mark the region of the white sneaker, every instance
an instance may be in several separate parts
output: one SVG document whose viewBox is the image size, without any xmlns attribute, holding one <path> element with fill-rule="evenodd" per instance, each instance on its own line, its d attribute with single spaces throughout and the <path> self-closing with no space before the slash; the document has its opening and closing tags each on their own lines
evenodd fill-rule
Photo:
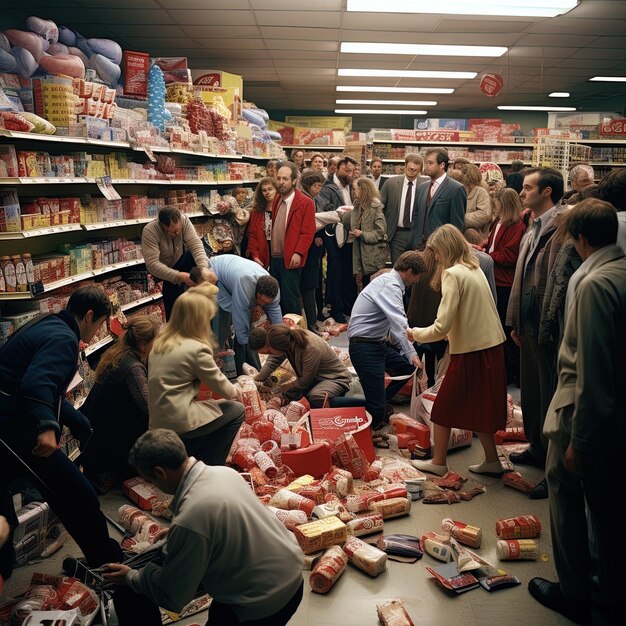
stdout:
<svg viewBox="0 0 626 626">
<path fill-rule="evenodd" d="M 468 466 L 469 471 L 474 473 L 487 475 L 494 476 L 501 476 L 504 472 L 500 461 L 496 461 L 492 462 L 484 462 L 480 464 L 472 465 Z"/>
</svg>

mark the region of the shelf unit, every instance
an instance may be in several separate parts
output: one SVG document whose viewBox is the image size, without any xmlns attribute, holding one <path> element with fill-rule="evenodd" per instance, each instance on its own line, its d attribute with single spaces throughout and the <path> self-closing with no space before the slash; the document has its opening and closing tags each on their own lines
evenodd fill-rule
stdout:
<svg viewBox="0 0 626 626">
<path fill-rule="evenodd" d="M 17 150 L 47 151 L 54 155 L 82 151 L 95 154 L 117 151 L 129 151 L 129 156 L 145 154 L 145 158 L 153 160 L 152 153 L 180 155 L 183 166 L 208 159 L 232 162 L 252 161 L 259 162 L 267 161 L 271 156 L 239 154 L 217 154 L 160 146 L 146 147 L 124 142 L 0 130 L 0 144 L 14 144 Z M 79 242 L 96 232 L 105 234 L 119 232 L 125 237 L 138 237 L 144 225 L 155 218 L 147 217 L 80 224 L 63 224 L 14 232 L 1 232 L 0 239 L 3 254 L 20 254 L 27 251 L 37 255 L 55 250 L 60 243 Z M 95 177 L 48 177 L 22 177 L 0 178 L 0 187 L 11 187 L 17 189 L 21 202 L 23 196 L 55 197 L 60 196 L 77 196 L 89 193 L 96 194 L 88 187 L 98 185 Z M 121 262 L 67 277 L 45 285 L 42 293 L 34 296 L 29 292 L 18 292 L 0 293 L 0 303 L 4 312 L 11 301 L 33 300 L 66 286 L 144 264 L 144 259 L 139 259 Z M 210 180 L 172 179 L 112 179 L 112 185 L 132 186 L 130 193 L 161 186 L 217 189 L 258 183 L 257 179 Z M 159 301 L 163 296 L 155 294 L 121 306 L 122 311 L 134 309 Z M 107 337 L 87 348 L 86 354 L 92 354 L 113 341 L 113 337 Z M 203 211 L 185 214 L 191 218 L 208 217 Z"/>
</svg>

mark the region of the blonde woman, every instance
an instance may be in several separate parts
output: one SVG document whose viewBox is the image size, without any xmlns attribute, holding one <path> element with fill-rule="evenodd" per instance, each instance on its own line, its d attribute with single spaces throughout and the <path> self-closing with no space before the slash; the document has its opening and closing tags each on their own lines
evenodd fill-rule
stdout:
<svg viewBox="0 0 626 626">
<path fill-rule="evenodd" d="M 379 192 L 372 180 L 365 177 L 360 177 L 354 181 L 352 186 L 354 203 L 354 208 L 343 216 L 344 227 L 349 231 L 349 241 L 353 241 L 353 274 L 362 273 L 362 283 L 363 287 L 368 285 L 373 274 L 384 267 L 389 255 L 387 240 L 387 227 Z"/>
<path fill-rule="evenodd" d="M 223 465 L 227 457 L 232 443 L 244 419 L 244 406 L 239 402 L 240 392 L 222 373 L 215 362 L 213 355 L 215 340 L 210 324 L 218 309 L 215 297 L 218 288 L 208 282 L 189 289 L 177 299 L 169 321 L 156 339 L 149 360 L 149 389 L 150 429 L 167 428 L 175 431 L 182 439 L 189 455 L 193 455 L 209 465 Z M 214 400 L 196 401 L 201 382 L 216 395 L 226 400 L 219 402 Z"/>
<path fill-rule="evenodd" d="M 435 321 L 430 327 L 407 329 L 408 340 L 424 343 L 439 341 L 448 337 L 451 360 L 433 406 L 431 417 L 434 427 L 434 452 L 432 461 L 412 461 L 413 465 L 421 470 L 443 476 L 448 470 L 446 459 L 451 427 L 458 427 L 476 432 L 484 449 L 485 461 L 468 467 L 470 471 L 481 474 L 500 475 L 503 471 L 497 455 L 493 434 L 506 426 L 506 381 L 503 346 L 505 337 L 488 283 L 469 244 L 456 227 L 446 224 L 437 229 L 428 239 L 427 248 L 434 256 L 436 268 L 432 281 L 433 289 L 441 289 L 442 297 Z"/>
<path fill-rule="evenodd" d="M 492 214 L 491 201 L 488 190 L 483 185 L 483 179 L 479 168 L 475 165 L 471 163 L 464 163 L 461 169 L 462 177 L 461 183 L 465 186 L 467 197 L 466 211 L 464 221 L 464 229 L 472 228 L 478 231 L 482 236 L 486 238 L 492 221 Z"/>
<path fill-rule="evenodd" d="M 95 373 L 96 381 L 81 410 L 88 417 L 94 432 L 89 444 L 79 458 L 79 464 L 83 466 L 83 472 L 100 492 L 105 493 L 126 475 L 128 469 L 128 453 L 138 437 L 148 429 L 148 389 L 147 360 L 161 324 L 150 316 L 139 316 L 129 321 L 116 343 L 103 354 Z"/>
</svg>

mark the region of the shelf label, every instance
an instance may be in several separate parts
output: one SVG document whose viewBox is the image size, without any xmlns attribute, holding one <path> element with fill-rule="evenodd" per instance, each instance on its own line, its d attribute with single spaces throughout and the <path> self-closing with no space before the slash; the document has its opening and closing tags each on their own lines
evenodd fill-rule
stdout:
<svg viewBox="0 0 626 626">
<path fill-rule="evenodd" d="M 147 146 L 142 146 L 143 150 L 147 156 L 149 160 L 153 163 L 157 161 L 157 159 L 154 154 L 151 147 Z"/>
<path fill-rule="evenodd" d="M 96 178 L 96 183 L 102 194 L 107 200 L 119 200 L 122 198 L 113 186 L 112 181 L 110 176 L 104 176 Z"/>
<path fill-rule="evenodd" d="M 45 291 L 44 285 L 42 280 L 40 280 L 35 283 L 29 285 L 29 288 L 32 296 L 35 296 Z"/>
</svg>

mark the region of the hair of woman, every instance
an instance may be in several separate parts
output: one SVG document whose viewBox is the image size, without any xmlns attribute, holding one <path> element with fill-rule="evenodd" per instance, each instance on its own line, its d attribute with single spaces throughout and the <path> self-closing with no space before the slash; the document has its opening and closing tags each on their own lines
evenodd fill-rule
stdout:
<svg viewBox="0 0 626 626">
<path fill-rule="evenodd" d="M 494 199 L 500 202 L 501 207 L 499 216 L 499 220 L 503 226 L 508 226 L 513 225 L 520 221 L 523 208 L 521 200 L 518 193 L 513 188 L 504 188 L 500 189 L 494 193 Z"/>
<path fill-rule="evenodd" d="M 441 277 L 444 270 L 449 268 L 456 264 L 460 264 L 471 269 L 479 269 L 479 263 L 470 245 L 459 230 L 454 226 L 450 224 L 444 224 L 432 233 L 428 239 L 426 246 L 432 249 L 437 258 L 437 266 L 431 282 L 432 289 L 439 290 L 441 285 Z"/>
<path fill-rule="evenodd" d="M 265 211 L 266 206 L 267 202 L 263 195 L 262 190 L 263 186 L 267 184 L 271 184 L 277 191 L 277 184 L 276 180 L 272 177 L 267 176 L 261 179 L 257 185 L 254 192 L 252 202 L 252 207 L 256 210 L 261 212 Z"/>
<path fill-rule="evenodd" d="M 375 198 L 380 200 L 380 194 L 374 183 L 370 178 L 364 177 L 360 177 L 352 183 L 357 186 L 360 192 L 358 203 L 359 207 L 366 207 L 370 206 Z"/>
</svg>

